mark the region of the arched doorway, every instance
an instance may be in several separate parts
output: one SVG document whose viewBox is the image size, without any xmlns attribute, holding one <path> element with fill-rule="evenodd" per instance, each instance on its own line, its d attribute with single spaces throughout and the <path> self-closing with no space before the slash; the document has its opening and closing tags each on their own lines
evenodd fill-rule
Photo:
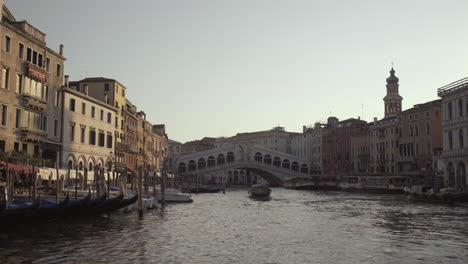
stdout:
<svg viewBox="0 0 468 264">
<path fill-rule="evenodd" d="M 206 168 L 206 162 L 204 158 L 200 158 L 198 161 L 198 169 L 202 169 Z"/>
<path fill-rule="evenodd" d="M 196 162 L 194 160 L 190 160 L 188 164 L 188 170 L 189 172 L 197 170 L 196 169 Z"/>
<path fill-rule="evenodd" d="M 272 163 L 272 159 L 270 155 L 268 154 L 264 156 L 263 162 L 266 164 L 271 165 Z"/>
<path fill-rule="evenodd" d="M 234 184 L 239 184 L 239 178 L 238 171 L 234 171 L 234 181 L 233 179 Z"/>
<path fill-rule="evenodd" d="M 275 157 L 273 160 L 273 165 L 279 167 L 281 166 L 281 159 L 279 157 Z"/>
<path fill-rule="evenodd" d="M 286 160 L 283 160 L 282 164 L 282 168 L 289 169 L 290 169 L 290 163 L 288 159 L 284 159 Z"/>
<path fill-rule="evenodd" d="M 216 160 L 213 156 L 209 156 L 207 161 L 207 165 L 208 167 L 212 167 L 216 166 Z"/>
<path fill-rule="evenodd" d="M 455 172 L 454 167 L 452 162 L 449 162 L 447 166 L 448 178 L 448 186 L 454 187 L 455 185 Z"/>
<path fill-rule="evenodd" d="M 308 166 L 306 164 L 302 164 L 301 167 L 300 172 L 303 173 L 307 174 L 308 172 Z"/>
<path fill-rule="evenodd" d="M 291 170 L 295 171 L 299 171 L 299 164 L 297 162 L 293 162 L 291 166 Z"/>
<path fill-rule="evenodd" d="M 181 162 L 182 163 L 179 163 L 178 167 L 178 171 L 179 173 L 183 173 L 187 172 L 187 167 L 185 163 Z"/>
<path fill-rule="evenodd" d="M 235 157 L 233 152 L 228 152 L 226 158 L 227 163 L 233 162 L 235 161 Z"/>
<path fill-rule="evenodd" d="M 263 162 L 262 161 L 263 158 L 261 153 L 259 152 L 257 152 L 254 157 L 255 161 L 259 162 Z"/>
<path fill-rule="evenodd" d="M 217 164 L 220 165 L 225 164 L 225 158 L 223 154 L 219 154 L 217 158 Z"/>
<path fill-rule="evenodd" d="M 466 185 L 466 173 L 465 166 L 464 162 L 459 162 L 457 165 L 457 188 L 463 189 Z"/>
</svg>

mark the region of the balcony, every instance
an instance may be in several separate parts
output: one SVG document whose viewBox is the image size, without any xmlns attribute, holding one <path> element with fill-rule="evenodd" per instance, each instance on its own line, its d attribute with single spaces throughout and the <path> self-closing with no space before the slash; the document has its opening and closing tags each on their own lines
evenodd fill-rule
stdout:
<svg viewBox="0 0 468 264">
<path fill-rule="evenodd" d="M 46 136 L 47 136 L 47 132 L 39 129 L 27 127 L 21 127 L 20 130 L 21 130 L 21 134 L 24 140 L 28 140 L 41 142 L 44 141 Z"/>
<path fill-rule="evenodd" d="M 23 104 L 23 106 L 32 109 L 42 111 L 46 111 L 47 109 L 47 100 L 45 99 L 32 94 L 26 93 L 24 94 L 22 94 Z"/>
<path fill-rule="evenodd" d="M 124 152 L 126 149 L 126 145 L 120 142 L 116 142 L 116 151 L 120 152 Z"/>
</svg>

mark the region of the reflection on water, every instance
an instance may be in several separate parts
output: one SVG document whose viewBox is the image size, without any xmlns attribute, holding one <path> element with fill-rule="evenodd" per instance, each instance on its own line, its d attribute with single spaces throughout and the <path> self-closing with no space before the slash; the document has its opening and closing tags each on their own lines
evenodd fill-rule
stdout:
<svg viewBox="0 0 468 264">
<path fill-rule="evenodd" d="M 116 214 L 108 218 L 89 219 L 78 222 L 52 223 L 36 227 L 25 226 L 0 234 L 0 263 L 396 263 L 465 263 L 468 259 L 468 206 L 449 206 L 418 203 L 409 203 L 404 196 L 343 193 L 339 192 L 319 192 L 297 191 L 274 188 L 271 201 L 258 201 L 249 199 L 246 189 L 229 190 L 225 193 L 193 195 L 194 203 L 171 205 L 163 212 L 150 210 L 141 221 L 136 214 Z"/>
</svg>

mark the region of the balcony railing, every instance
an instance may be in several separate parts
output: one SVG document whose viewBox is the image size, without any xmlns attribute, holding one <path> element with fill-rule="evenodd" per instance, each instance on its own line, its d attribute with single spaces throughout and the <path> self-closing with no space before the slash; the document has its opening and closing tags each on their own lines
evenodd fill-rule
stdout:
<svg viewBox="0 0 468 264">
<path fill-rule="evenodd" d="M 453 149 L 451 150 L 445 150 L 442 152 L 442 156 L 445 157 L 455 157 L 464 156 L 468 156 L 468 149 Z"/>
<path fill-rule="evenodd" d="M 454 82 L 453 82 L 438 89 L 437 90 L 438 96 L 442 97 L 442 96 L 446 94 L 463 88 L 468 87 L 468 77 L 467 77 Z"/>
<path fill-rule="evenodd" d="M 23 102 L 23 106 L 37 110 L 44 111 L 47 109 L 47 100 L 45 99 L 32 94 L 26 93 L 24 94 L 22 94 Z"/>
</svg>

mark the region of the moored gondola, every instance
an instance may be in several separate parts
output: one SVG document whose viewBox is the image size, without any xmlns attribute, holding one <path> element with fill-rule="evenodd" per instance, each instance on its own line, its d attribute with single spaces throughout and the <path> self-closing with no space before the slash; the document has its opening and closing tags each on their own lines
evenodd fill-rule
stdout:
<svg viewBox="0 0 468 264">
<path fill-rule="evenodd" d="M 0 211 L 0 226 L 4 227 L 5 224 L 16 223 L 21 223 L 30 219 L 30 217 L 36 213 L 39 209 L 40 205 L 40 201 L 29 202 L 31 201 L 13 201 L 8 203 L 8 209 L 3 209 L 5 210 Z"/>
<path fill-rule="evenodd" d="M 108 199 L 103 201 L 95 206 L 91 209 L 91 213 L 97 215 L 112 212 L 110 211 L 115 210 L 114 208 L 118 207 L 121 201 L 123 200 L 124 196 L 125 195 L 121 194 L 120 195 L 113 198 Z"/>
<path fill-rule="evenodd" d="M 135 203 L 138 199 L 138 193 L 136 193 L 133 197 L 121 200 L 119 204 L 116 204 L 115 207 L 110 208 L 109 207 L 108 212 L 112 212 L 126 207 Z"/>
</svg>

